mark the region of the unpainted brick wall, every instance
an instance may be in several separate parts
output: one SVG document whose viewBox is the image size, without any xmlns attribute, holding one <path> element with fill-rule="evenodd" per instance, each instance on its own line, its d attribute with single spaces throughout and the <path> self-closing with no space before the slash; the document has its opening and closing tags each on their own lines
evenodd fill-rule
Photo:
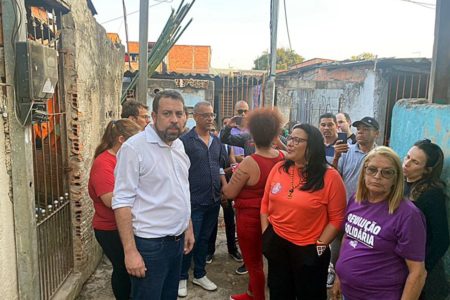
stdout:
<svg viewBox="0 0 450 300">
<path fill-rule="evenodd" d="M 174 45 L 167 55 L 168 59 L 167 64 L 167 72 L 190 73 L 209 73 L 209 71 L 211 60 L 211 50 L 210 46 L 202 46 L 180 45 Z"/>
<path fill-rule="evenodd" d="M 72 1 L 71 12 L 64 17 L 62 34 L 64 58 L 64 89 L 66 104 L 69 165 L 69 179 L 73 226 L 74 248 L 75 261 L 74 265 L 75 271 L 86 272 L 97 262 L 100 254 L 100 248 L 95 240 L 91 224 L 94 211 L 92 201 L 89 197 L 87 185 L 94 151 L 99 142 L 108 122 L 119 117 L 121 84 L 123 72 L 123 64 L 124 50 L 123 46 L 113 43 L 107 38 L 105 30 L 97 23 L 88 8 L 85 1 Z"/>
</svg>

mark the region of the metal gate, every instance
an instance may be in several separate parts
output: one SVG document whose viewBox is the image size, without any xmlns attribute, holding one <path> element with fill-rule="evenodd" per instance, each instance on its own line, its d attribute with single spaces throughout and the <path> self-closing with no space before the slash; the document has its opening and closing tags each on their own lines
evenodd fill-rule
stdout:
<svg viewBox="0 0 450 300">
<path fill-rule="evenodd" d="M 429 72 L 425 72 L 421 73 L 417 72 L 404 72 L 396 71 L 398 72 L 393 72 L 389 75 L 387 100 L 386 115 L 386 124 L 384 140 L 384 145 L 389 145 L 391 126 L 391 119 L 393 107 L 397 101 L 401 99 L 424 98 L 428 98 L 429 84 L 430 76 Z"/>
<path fill-rule="evenodd" d="M 263 106 L 263 95 L 265 80 L 265 74 L 263 73 L 258 74 L 254 73 L 244 74 L 240 72 L 234 72 L 227 76 L 222 77 L 221 87 L 218 87 L 218 92 L 220 96 L 220 110 L 219 114 L 221 118 L 226 117 L 230 117 L 234 115 L 234 106 L 238 101 L 243 100 L 251 105 L 250 109 L 251 109 Z"/>
<path fill-rule="evenodd" d="M 39 104 L 34 104 L 31 114 L 32 122 L 33 160 L 34 170 L 36 218 L 37 228 L 40 299 L 50 299 L 71 272 L 73 267 L 72 227 L 68 183 L 66 173 L 67 159 L 66 118 L 63 91 L 63 86 L 61 46 L 61 15 L 35 7 L 27 7 L 28 31 L 28 38 L 59 51 L 58 65 L 58 83 L 53 97 Z"/>
</svg>

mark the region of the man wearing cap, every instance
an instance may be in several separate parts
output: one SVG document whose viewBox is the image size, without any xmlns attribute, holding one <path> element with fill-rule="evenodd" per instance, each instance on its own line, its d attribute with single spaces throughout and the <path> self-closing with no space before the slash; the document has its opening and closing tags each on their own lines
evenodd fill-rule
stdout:
<svg viewBox="0 0 450 300">
<path fill-rule="evenodd" d="M 349 145 L 345 143 L 335 145 L 335 151 L 333 165 L 337 167 L 341 174 L 347 190 L 347 200 L 353 195 L 356 189 L 358 177 L 359 177 L 360 168 L 362 161 L 369 151 L 373 149 L 376 146 L 375 141 L 379 134 L 379 124 L 373 117 L 365 117 L 360 120 L 353 123 L 352 125 L 357 128 L 356 140 L 356 144 L 352 145 Z"/>
<path fill-rule="evenodd" d="M 375 141 L 379 134 L 379 124 L 373 117 L 365 117 L 360 120 L 353 123 L 352 125 L 357 128 L 356 139 L 356 144 L 350 145 L 346 143 L 337 144 L 334 146 L 335 150 L 333 164 L 339 171 L 346 187 L 347 197 L 347 203 L 351 196 L 355 193 L 359 176 L 361 169 L 361 165 L 363 160 L 369 151 L 376 147 Z M 328 277 L 327 280 L 327 287 L 332 287 L 334 280 L 334 266 L 337 260 L 341 241 L 339 236 L 331 243 L 331 259 Z"/>
</svg>

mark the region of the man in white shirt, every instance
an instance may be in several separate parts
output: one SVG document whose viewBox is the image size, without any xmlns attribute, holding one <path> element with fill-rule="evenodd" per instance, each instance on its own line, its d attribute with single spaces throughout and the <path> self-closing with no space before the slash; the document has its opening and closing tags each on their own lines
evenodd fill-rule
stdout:
<svg viewBox="0 0 450 300">
<path fill-rule="evenodd" d="M 190 196 L 188 174 L 190 163 L 182 142 L 178 139 L 186 119 L 184 111 L 184 100 L 177 91 L 166 90 L 158 93 L 154 99 L 152 116 L 153 125 L 147 126 L 144 131 L 137 134 L 126 141 L 118 152 L 115 173 L 115 186 L 112 207 L 115 211 L 116 221 L 124 249 L 126 269 L 131 276 L 132 292 L 131 299 L 176 299 L 183 253 L 188 253 L 193 249 L 194 237 L 190 220 Z"/>
</svg>

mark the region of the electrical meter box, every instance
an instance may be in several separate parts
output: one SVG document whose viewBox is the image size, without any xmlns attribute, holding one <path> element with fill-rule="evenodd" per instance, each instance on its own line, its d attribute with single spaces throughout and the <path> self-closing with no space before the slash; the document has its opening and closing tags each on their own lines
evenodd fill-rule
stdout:
<svg viewBox="0 0 450 300">
<path fill-rule="evenodd" d="M 16 92 L 16 99 L 19 113 L 19 117 L 24 123 L 28 123 L 31 119 L 31 102 L 43 102 L 52 97 L 55 91 L 55 87 L 58 80 L 58 59 L 56 50 L 35 41 L 28 40 L 27 42 L 16 42 L 16 59 L 15 64 L 16 68 L 15 72 Z"/>
</svg>

